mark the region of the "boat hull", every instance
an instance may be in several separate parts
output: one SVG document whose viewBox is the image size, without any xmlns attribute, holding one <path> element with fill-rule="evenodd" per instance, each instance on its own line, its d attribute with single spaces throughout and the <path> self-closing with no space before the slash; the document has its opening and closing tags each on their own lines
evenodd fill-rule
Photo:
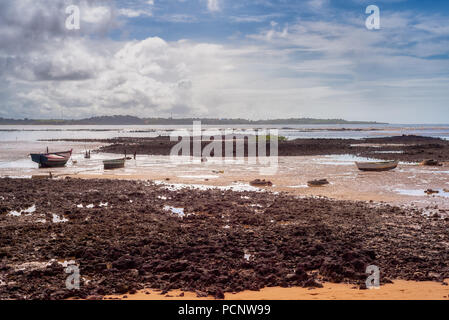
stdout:
<svg viewBox="0 0 449 320">
<path fill-rule="evenodd" d="M 70 158 L 57 155 L 47 154 L 31 154 L 32 161 L 38 163 L 40 168 L 47 168 L 64 167 Z"/>
<path fill-rule="evenodd" d="M 125 163 L 126 159 L 117 159 L 113 160 L 105 160 L 103 161 L 104 167 L 105 170 L 109 170 L 123 168 L 125 167 Z"/>
<path fill-rule="evenodd" d="M 394 161 L 390 162 L 368 162 L 366 163 L 356 162 L 356 164 L 359 170 L 364 171 L 378 172 L 394 170 L 398 166 L 399 162 L 397 161 Z"/>
<path fill-rule="evenodd" d="M 30 154 L 32 161 L 38 163 L 40 168 L 45 168 L 64 167 L 72 155 L 72 150 L 68 150 L 70 151 L 65 151 L 49 153 Z"/>
</svg>

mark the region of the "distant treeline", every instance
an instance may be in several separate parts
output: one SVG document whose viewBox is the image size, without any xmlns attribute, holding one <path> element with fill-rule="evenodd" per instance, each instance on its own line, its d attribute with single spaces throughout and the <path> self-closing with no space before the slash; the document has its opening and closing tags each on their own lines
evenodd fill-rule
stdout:
<svg viewBox="0 0 449 320">
<path fill-rule="evenodd" d="M 341 119 L 324 119 L 300 118 L 261 120 L 233 119 L 194 118 L 182 118 L 178 119 L 170 118 L 140 118 L 132 116 L 102 116 L 76 120 L 60 120 L 56 119 L 52 120 L 36 119 L 8 119 L 0 118 L 0 125 L 191 125 L 195 121 L 200 121 L 205 125 L 292 125 L 315 124 L 381 124 L 377 122 L 355 121 L 348 121 Z"/>
</svg>

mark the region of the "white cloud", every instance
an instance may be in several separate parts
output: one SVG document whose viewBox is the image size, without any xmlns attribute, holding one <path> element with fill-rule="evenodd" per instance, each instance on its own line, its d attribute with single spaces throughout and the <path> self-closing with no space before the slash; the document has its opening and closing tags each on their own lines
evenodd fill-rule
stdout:
<svg viewBox="0 0 449 320">
<path fill-rule="evenodd" d="M 117 49 L 112 46 L 99 51 L 93 50 L 89 41 L 85 40 L 74 43 L 70 41 L 64 42 L 62 48 L 47 48 L 53 54 L 38 64 L 30 64 L 14 73 L 9 75 L 9 81 L 17 85 L 15 100 L 22 105 L 40 106 L 31 108 L 27 111 L 49 117 L 63 106 L 67 116 L 86 116 L 92 113 L 99 114 L 131 114 L 155 116 L 172 112 L 182 114 L 207 114 L 209 110 L 208 106 L 202 103 L 200 97 L 218 82 L 222 76 L 232 70 L 231 60 L 225 55 L 221 46 L 210 44 L 198 44 L 185 41 L 168 43 L 159 38 L 149 38 L 142 41 L 127 42 Z M 45 65 L 44 70 L 40 70 L 41 65 Z M 31 80 L 33 85 L 29 87 Z"/>
<path fill-rule="evenodd" d="M 112 9 L 109 7 L 105 6 L 91 7 L 84 3 L 82 7 L 81 5 L 82 14 L 80 16 L 81 20 L 92 24 L 98 24 L 102 22 L 103 21 L 107 21 L 112 19 Z"/>
<path fill-rule="evenodd" d="M 131 9 L 127 8 L 121 8 L 123 9 L 119 9 L 118 11 L 120 15 L 125 16 L 129 18 L 133 18 L 143 16 L 152 16 L 152 12 L 148 10 Z"/>
<path fill-rule="evenodd" d="M 208 10 L 212 12 L 220 11 L 220 5 L 219 0 L 207 0 L 207 2 Z"/>
</svg>

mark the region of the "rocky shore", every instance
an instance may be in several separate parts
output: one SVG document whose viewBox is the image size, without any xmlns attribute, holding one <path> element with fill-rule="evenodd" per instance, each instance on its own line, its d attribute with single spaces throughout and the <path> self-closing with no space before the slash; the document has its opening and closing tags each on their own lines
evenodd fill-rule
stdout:
<svg viewBox="0 0 449 320">
<path fill-rule="evenodd" d="M 57 299 L 130 293 L 143 288 L 161 289 L 163 293 L 173 289 L 195 292 L 198 296 L 211 295 L 221 299 L 224 292 L 237 292 L 274 286 L 289 287 L 320 287 L 322 282 L 351 283 L 363 289 L 366 277 L 365 269 L 369 264 L 380 267 L 382 284 L 398 279 L 422 281 L 427 280 L 442 282 L 449 277 L 449 218 L 437 214 L 425 218 L 418 209 L 404 209 L 384 204 L 332 200 L 325 198 L 301 198 L 281 193 L 210 190 L 204 191 L 188 189 L 174 190 L 148 182 L 108 180 L 83 180 L 79 179 L 45 180 L 11 179 L 0 179 L 0 299 Z M 67 290 L 64 261 L 73 261 L 80 267 L 81 283 L 80 290 Z"/>
<path fill-rule="evenodd" d="M 405 136 L 399 136 L 363 139 L 359 140 L 353 139 L 300 139 L 284 141 L 279 141 L 278 148 L 279 156 L 307 156 L 341 154 L 349 154 L 383 160 L 397 160 L 409 162 L 421 162 L 425 160 L 432 159 L 439 161 L 449 161 L 449 141 L 435 138 L 418 136 Z M 107 144 L 96 151 L 107 153 L 122 154 L 126 153 L 131 156 L 134 152 L 139 155 L 170 155 L 170 151 L 177 142 L 170 141 L 169 137 L 159 137 L 155 138 L 121 138 L 98 140 L 87 139 L 77 140 L 62 140 L 69 142 L 95 142 Z M 208 143 L 203 141 L 202 146 L 203 150 Z M 269 151 L 269 142 L 267 148 Z"/>
</svg>

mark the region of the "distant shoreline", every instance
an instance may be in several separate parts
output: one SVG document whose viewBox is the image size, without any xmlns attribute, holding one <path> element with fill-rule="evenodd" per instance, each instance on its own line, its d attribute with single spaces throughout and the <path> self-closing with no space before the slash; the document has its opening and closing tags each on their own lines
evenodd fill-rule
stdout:
<svg viewBox="0 0 449 320">
<path fill-rule="evenodd" d="M 49 119 L 8 119 L 0 118 L 0 125 L 190 125 L 195 121 L 200 121 L 204 125 L 315 125 L 324 124 L 328 125 L 345 124 L 368 124 L 377 125 L 386 123 L 367 121 L 349 121 L 341 119 L 325 119 L 303 118 L 278 119 L 264 120 L 232 119 L 197 118 L 182 118 L 178 119 L 170 118 L 141 118 L 130 116 L 105 116 L 103 117 L 95 117 L 84 119 L 75 120 Z"/>
</svg>

